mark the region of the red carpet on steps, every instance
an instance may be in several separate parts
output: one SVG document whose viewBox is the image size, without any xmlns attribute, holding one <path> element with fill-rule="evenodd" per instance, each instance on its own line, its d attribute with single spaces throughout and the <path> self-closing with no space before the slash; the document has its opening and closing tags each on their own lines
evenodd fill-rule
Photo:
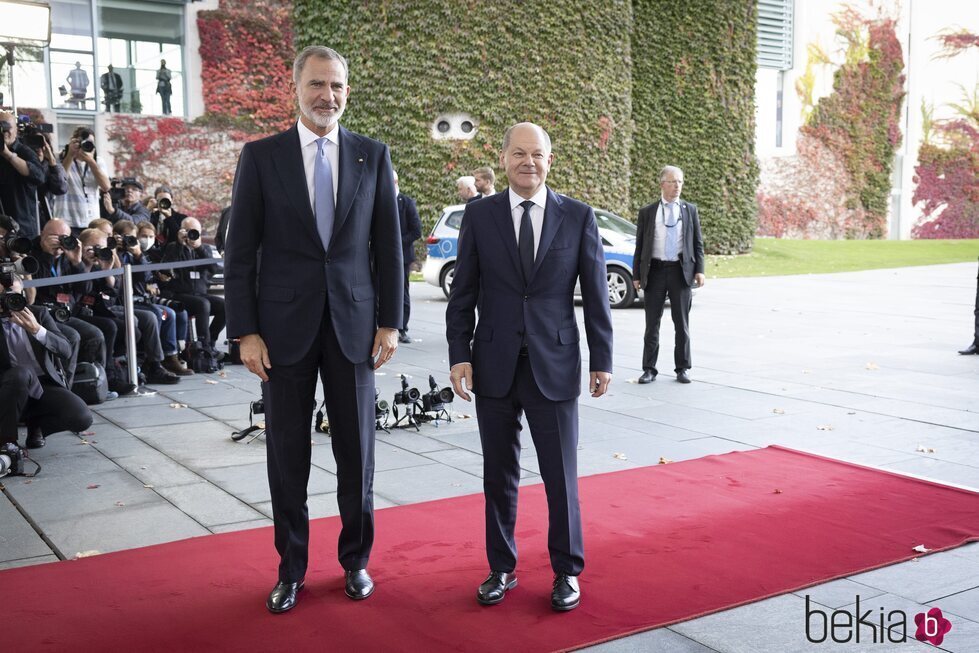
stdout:
<svg viewBox="0 0 979 653">
<path fill-rule="evenodd" d="M 940 551 L 979 538 L 979 494 L 775 447 L 588 477 L 581 480 L 586 556 L 581 607 L 569 613 L 554 613 L 549 606 L 551 576 L 546 553 L 546 508 L 542 485 L 522 488 L 517 533 L 520 550 L 519 584 L 500 606 L 478 606 L 473 595 L 487 570 L 483 549 L 483 498 L 473 495 L 377 511 L 377 537 L 370 568 L 378 587 L 371 599 L 356 603 L 344 598 L 341 572 L 335 559 L 338 518 L 313 521 L 310 567 L 298 606 L 287 615 L 270 615 L 263 603 L 275 580 L 276 557 L 269 528 L 209 536 L 89 558 L 1 571 L 4 625 L 0 651 L 119 651 L 549 651 L 573 648 L 672 623 L 914 557 L 916 544 Z"/>
</svg>

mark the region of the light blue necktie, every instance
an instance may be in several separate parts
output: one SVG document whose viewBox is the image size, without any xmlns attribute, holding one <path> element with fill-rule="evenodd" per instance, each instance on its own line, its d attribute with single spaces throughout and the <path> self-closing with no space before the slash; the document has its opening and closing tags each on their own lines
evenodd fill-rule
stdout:
<svg viewBox="0 0 979 653">
<path fill-rule="evenodd" d="M 666 233 L 664 259 L 670 261 L 678 260 L 678 231 L 677 227 L 678 221 L 675 215 L 674 203 L 665 204 L 664 223 L 667 228 Z"/>
<path fill-rule="evenodd" d="M 332 167 L 326 153 L 327 138 L 323 137 L 316 140 L 318 149 L 314 167 L 314 210 L 317 228 L 325 251 L 329 249 L 335 218 L 335 211 Z"/>
</svg>

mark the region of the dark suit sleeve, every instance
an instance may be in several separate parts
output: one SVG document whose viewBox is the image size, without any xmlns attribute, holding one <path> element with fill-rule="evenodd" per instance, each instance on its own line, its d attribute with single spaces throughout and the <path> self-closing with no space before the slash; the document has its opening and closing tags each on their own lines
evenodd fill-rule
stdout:
<svg viewBox="0 0 979 653">
<path fill-rule="evenodd" d="M 409 245 L 421 238 L 421 224 L 415 200 L 405 196 L 406 204 L 406 211 L 407 233 L 402 235 L 403 240 Z"/>
<path fill-rule="evenodd" d="M 634 277 L 638 279 L 637 275 L 641 274 L 641 258 L 644 240 L 645 224 L 647 217 L 647 213 L 645 209 L 640 209 L 638 213 L 636 243 L 632 267 Z"/>
<path fill-rule="evenodd" d="M 396 329 L 400 329 L 403 323 L 404 283 L 404 271 L 399 212 L 393 178 L 393 169 L 388 148 L 384 145 L 382 158 L 377 172 L 371 239 L 376 269 L 377 287 L 377 327 Z M 235 230 L 236 214 L 233 213 L 231 232 Z M 229 241 L 234 242 L 232 236 Z"/>
<path fill-rule="evenodd" d="M 247 143 L 241 151 L 233 187 L 231 213 L 228 223 L 228 231 L 225 237 L 224 269 L 227 325 L 227 336 L 232 338 L 258 333 L 257 298 L 256 288 L 258 268 L 257 255 L 263 237 L 264 221 L 264 204 L 259 176 L 252 149 Z"/>
<path fill-rule="evenodd" d="M 585 328 L 589 350 L 589 371 L 612 372 L 612 330 L 610 306 L 608 296 L 607 272 L 604 252 L 593 209 L 588 207 L 578 258 L 578 272 L 580 281 Z M 458 277 L 457 271 L 453 284 Z"/>
<path fill-rule="evenodd" d="M 47 331 L 44 343 L 37 342 L 54 355 L 61 360 L 63 366 L 67 366 L 71 358 L 72 352 L 71 345 L 58 328 L 55 321 L 46 309 L 38 307 L 30 307 L 40 325 Z"/>
<path fill-rule="evenodd" d="M 704 246 L 699 219 L 699 213 L 696 207 L 693 207 L 691 214 L 693 230 L 694 253 L 695 267 L 695 273 L 704 273 L 705 267 Z"/>
<path fill-rule="evenodd" d="M 480 285 L 480 266 L 473 228 L 474 218 L 469 216 L 474 211 L 467 205 L 461 224 L 457 245 L 458 249 L 451 292 L 445 314 L 450 368 L 457 363 L 472 362 L 471 345 L 475 327 L 475 315 Z"/>
</svg>

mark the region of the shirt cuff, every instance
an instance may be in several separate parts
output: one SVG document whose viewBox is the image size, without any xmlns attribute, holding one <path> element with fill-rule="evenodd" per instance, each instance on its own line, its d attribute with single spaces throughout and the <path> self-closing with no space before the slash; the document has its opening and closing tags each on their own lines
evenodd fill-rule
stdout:
<svg viewBox="0 0 979 653">
<path fill-rule="evenodd" d="M 46 345 L 47 333 L 49 332 L 42 326 L 40 326 L 38 332 L 33 337 L 42 345 Z"/>
</svg>

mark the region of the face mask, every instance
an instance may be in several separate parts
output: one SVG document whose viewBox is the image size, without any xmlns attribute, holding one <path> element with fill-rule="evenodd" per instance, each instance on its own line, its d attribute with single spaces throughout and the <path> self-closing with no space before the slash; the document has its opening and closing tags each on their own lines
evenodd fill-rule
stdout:
<svg viewBox="0 0 979 653">
<path fill-rule="evenodd" d="M 138 241 L 140 246 L 142 250 L 147 250 L 153 247 L 155 243 L 155 238 L 139 238 Z"/>
</svg>

